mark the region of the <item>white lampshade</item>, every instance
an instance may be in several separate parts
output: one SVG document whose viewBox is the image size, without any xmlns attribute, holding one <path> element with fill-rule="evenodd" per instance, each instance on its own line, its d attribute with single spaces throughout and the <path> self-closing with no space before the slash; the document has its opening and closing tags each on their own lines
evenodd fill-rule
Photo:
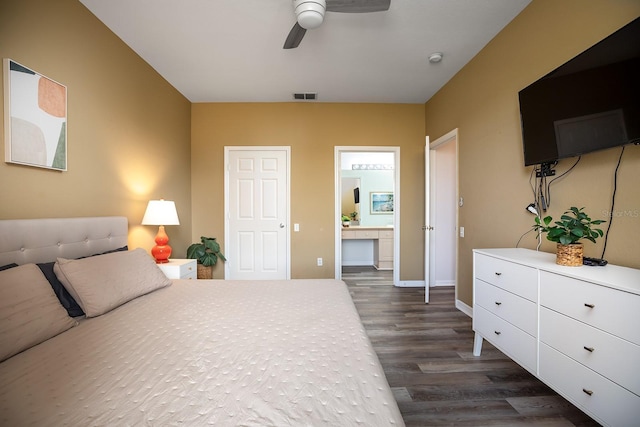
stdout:
<svg viewBox="0 0 640 427">
<path fill-rule="evenodd" d="M 162 199 L 160 200 L 150 200 L 147 207 L 142 221 L 142 225 L 179 225 L 179 220 L 174 201 L 166 201 Z"/>
</svg>

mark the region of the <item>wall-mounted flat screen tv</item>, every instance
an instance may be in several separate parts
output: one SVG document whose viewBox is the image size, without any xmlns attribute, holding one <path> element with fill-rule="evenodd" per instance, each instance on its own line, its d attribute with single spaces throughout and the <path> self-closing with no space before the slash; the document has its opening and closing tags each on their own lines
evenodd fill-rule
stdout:
<svg viewBox="0 0 640 427">
<path fill-rule="evenodd" d="M 577 156 L 596 151 L 632 143 L 640 142 L 640 17 L 519 92 L 520 107 L 525 166 L 554 162 L 560 159 Z"/>
</svg>

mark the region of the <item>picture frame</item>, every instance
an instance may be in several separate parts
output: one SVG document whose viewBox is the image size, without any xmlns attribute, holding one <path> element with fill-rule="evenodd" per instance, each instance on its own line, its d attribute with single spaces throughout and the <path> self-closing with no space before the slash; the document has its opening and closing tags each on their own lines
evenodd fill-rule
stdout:
<svg viewBox="0 0 640 427">
<path fill-rule="evenodd" d="M 5 162 L 61 171 L 67 171 L 67 87 L 10 59 L 4 57 L 3 64 L 4 88 L 4 124 Z"/>
<path fill-rule="evenodd" d="M 370 214 L 388 214 L 390 215 L 394 213 L 394 196 L 393 192 L 370 192 Z"/>
</svg>

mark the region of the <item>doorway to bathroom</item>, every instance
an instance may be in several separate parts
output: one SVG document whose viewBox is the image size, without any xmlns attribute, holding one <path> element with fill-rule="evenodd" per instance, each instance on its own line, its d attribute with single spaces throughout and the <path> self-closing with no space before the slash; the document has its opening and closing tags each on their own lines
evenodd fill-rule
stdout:
<svg viewBox="0 0 640 427">
<path fill-rule="evenodd" d="M 345 269 L 349 271 L 355 269 L 368 269 L 372 272 L 384 272 L 384 276 L 393 276 L 392 284 L 398 285 L 399 281 L 400 251 L 399 213 L 400 203 L 399 180 L 399 165 L 400 147 L 341 146 L 335 148 L 335 254 L 336 278 L 341 278 Z"/>
</svg>

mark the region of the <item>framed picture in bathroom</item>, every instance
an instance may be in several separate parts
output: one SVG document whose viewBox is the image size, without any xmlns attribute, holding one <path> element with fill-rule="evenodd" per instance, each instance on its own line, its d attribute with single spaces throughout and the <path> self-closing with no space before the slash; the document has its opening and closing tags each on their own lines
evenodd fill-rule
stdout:
<svg viewBox="0 0 640 427">
<path fill-rule="evenodd" d="M 394 214 L 394 197 L 393 192 L 370 192 L 370 214 Z"/>
</svg>

